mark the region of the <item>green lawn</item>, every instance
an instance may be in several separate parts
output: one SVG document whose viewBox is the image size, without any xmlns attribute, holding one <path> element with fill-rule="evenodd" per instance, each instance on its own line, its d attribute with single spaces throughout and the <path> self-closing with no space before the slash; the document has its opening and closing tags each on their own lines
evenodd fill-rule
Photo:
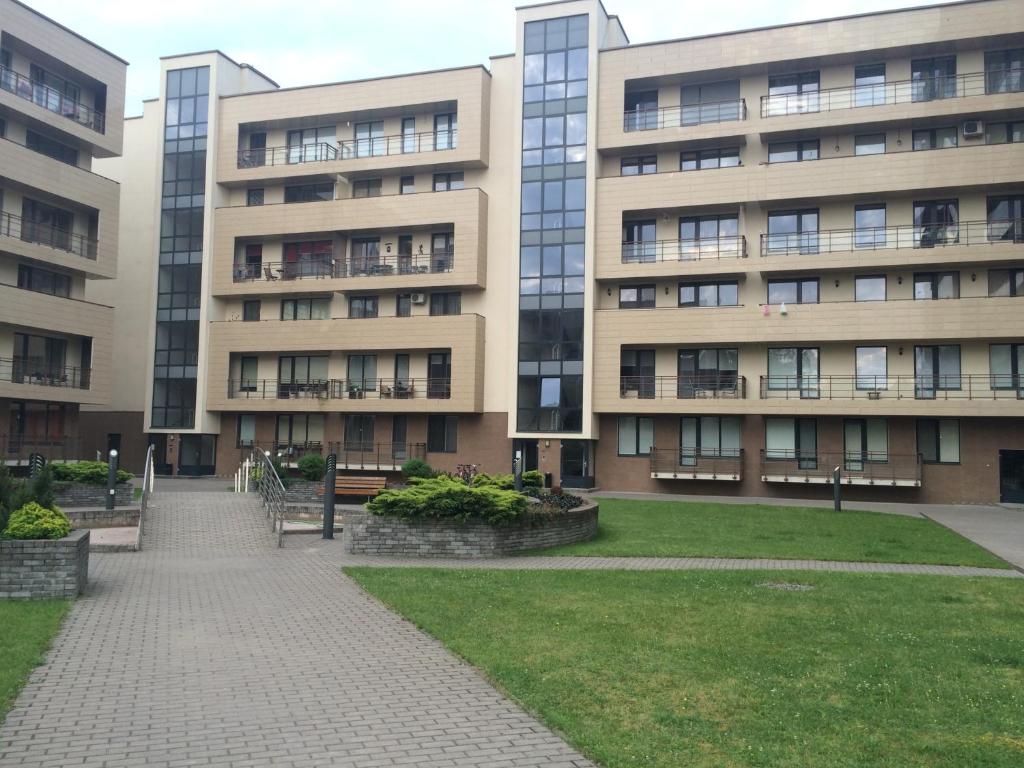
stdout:
<svg viewBox="0 0 1024 768">
<path fill-rule="evenodd" d="M 601 498 L 598 536 L 593 541 L 535 552 L 547 555 L 717 557 L 809 559 L 967 565 L 1008 568 L 1004 562 L 958 535 L 929 520 L 882 513 L 855 511 L 835 513 L 832 509 L 660 501 L 647 501 Z"/>
<path fill-rule="evenodd" d="M 59 600 L 21 601 L 0 600 L 0 723 L 9 709 L 31 670 L 43 661 L 43 656 L 60 627 L 61 622 L 70 606 L 69 601 Z"/>
<path fill-rule="evenodd" d="M 360 584 L 482 670 L 496 684 L 606 768 L 842 767 L 1017 768 L 1024 764 L 1024 585 L 1017 580 L 802 572 L 738 572 L 507 571 L 346 568 Z M 794 582 L 815 587 L 809 591 L 782 591 L 761 586 L 764 582 Z"/>
</svg>

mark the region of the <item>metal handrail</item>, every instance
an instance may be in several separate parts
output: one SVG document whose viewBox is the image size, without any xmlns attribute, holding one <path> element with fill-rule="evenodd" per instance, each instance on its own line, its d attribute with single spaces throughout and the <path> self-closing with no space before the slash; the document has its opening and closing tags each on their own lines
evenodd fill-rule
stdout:
<svg viewBox="0 0 1024 768">
<path fill-rule="evenodd" d="M 264 262 L 249 264 L 234 264 L 233 282 L 258 281 L 266 281 L 312 279 L 325 279 L 342 276 L 343 264 L 332 257 L 296 261 L 278 262 Z"/>
<path fill-rule="evenodd" d="M 37 358 L 15 357 L 11 359 L 0 358 L 0 380 L 21 384 L 80 389 L 89 389 L 91 381 L 91 368 L 86 368 L 74 366 L 52 365 L 44 359 Z"/>
<path fill-rule="evenodd" d="M 704 376 L 700 375 L 682 376 L 620 376 L 620 398 L 635 397 L 641 399 L 742 399 L 746 397 L 746 380 L 745 376 L 729 375 L 724 372 L 717 376 Z"/>
<path fill-rule="evenodd" d="M 451 377 L 417 378 L 401 378 L 337 379 L 314 379 L 298 382 L 288 382 L 277 379 L 228 379 L 228 397 L 232 399 L 360 399 L 401 400 L 425 398 L 430 399 L 451 399 Z"/>
<path fill-rule="evenodd" d="M 786 115 L 888 105 L 911 102 L 920 102 L 987 94 L 1024 91 L 1024 71 L 1018 67 L 993 71 L 966 73 L 957 75 L 930 77 L 866 85 L 852 85 L 802 93 L 764 95 L 760 97 L 762 118 Z M 1006 78 L 1007 83 L 999 83 L 1000 78 Z"/>
<path fill-rule="evenodd" d="M 80 439 L 65 436 L 53 437 L 42 435 L 8 434 L 0 434 L 0 455 L 9 458 L 26 459 L 33 453 L 38 453 L 45 456 L 48 461 L 75 459 L 80 458 Z"/>
<path fill-rule="evenodd" d="M 782 255 L 830 253 L 909 248 L 919 249 L 963 245 L 1024 244 L 1024 220 L 1018 219 L 967 221 L 945 225 L 901 225 L 882 227 L 852 228 L 796 233 L 760 233 L 760 253 L 762 257 Z"/>
<path fill-rule="evenodd" d="M 271 532 L 277 530 L 279 524 L 283 526 L 283 517 L 286 507 L 285 488 L 273 465 L 268 453 L 262 450 L 257 446 L 252 453 L 252 463 L 256 477 L 256 487 L 267 515 L 271 522 Z"/>
<path fill-rule="evenodd" d="M 150 498 L 154 490 L 155 474 L 154 452 L 155 446 L 151 443 L 148 447 L 144 465 L 142 490 L 138 528 L 138 549 L 142 549 L 142 538 L 144 531 L 144 522 L 149 503 Z"/>
<path fill-rule="evenodd" d="M 398 466 L 410 459 L 426 459 L 426 443 L 384 443 L 337 441 L 328 443 L 328 452 L 336 455 L 338 468 L 348 469 L 393 471 Z"/>
<path fill-rule="evenodd" d="M 722 449 L 714 450 L 697 447 L 689 448 L 680 447 L 668 449 L 661 449 L 652 447 L 650 453 L 650 465 L 652 473 L 667 473 L 690 474 L 694 473 L 718 475 L 738 480 L 742 477 L 744 449 Z"/>
<path fill-rule="evenodd" d="M 651 263 L 661 261 L 683 261 L 731 258 L 746 258 L 747 254 L 745 235 L 711 238 L 625 242 L 621 243 L 621 263 Z"/>
<path fill-rule="evenodd" d="M 769 478 L 781 477 L 783 482 L 797 482 L 815 479 L 831 484 L 833 469 L 838 466 L 842 471 L 841 483 L 847 483 L 854 478 L 880 484 L 894 484 L 899 481 L 912 481 L 919 485 L 922 477 L 922 454 L 894 454 L 886 452 L 855 451 L 823 452 L 812 450 L 760 449 L 760 461 L 762 480 L 767 482 Z"/>
<path fill-rule="evenodd" d="M 75 122 L 90 128 L 99 133 L 105 133 L 105 117 L 103 113 L 63 94 L 48 86 L 33 80 L 7 67 L 0 66 L 0 89 L 5 90 Z"/>
<path fill-rule="evenodd" d="M 0 217 L 0 236 L 20 239 L 25 242 L 40 244 L 59 250 L 66 251 L 94 261 L 97 257 L 97 240 L 50 225 L 29 221 L 8 212 L 1 212 Z"/>
<path fill-rule="evenodd" d="M 237 168 L 251 168 L 282 165 L 289 165 L 350 159 L 448 150 L 457 148 L 458 128 L 453 128 L 408 134 L 400 134 L 343 140 L 334 144 L 326 142 L 237 150 Z"/>
<path fill-rule="evenodd" d="M 283 262 L 263 262 L 251 264 L 234 264 L 233 282 L 311 279 L 325 279 L 351 277 L 427 274 L 438 274 L 452 271 L 454 264 L 454 249 L 431 249 L 426 253 L 404 254 L 380 254 L 369 256 L 352 256 L 347 261 L 328 258 Z"/>
<path fill-rule="evenodd" d="M 687 126 L 745 120 L 747 116 L 746 104 L 743 98 L 687 105 L 678 105 L 663 107 L 644 108 L 623 111 L 623 130 L 628 132 Z"/>
<path fill-rule="evenodd" d="M 888 376 L 825 375 L 813 377 L 781 376 L 760 376 L 760 399 L 811 399 L 820 400 L 843 399 L 888 400 L 898 399 L 935 400 L 965 399 L 970 400 L 997 399 L 1013 399 L 1024 400 L 1024 377 L 1013 374 L 946 374 L 935 376 L 896 375 Z"/>
</svg>

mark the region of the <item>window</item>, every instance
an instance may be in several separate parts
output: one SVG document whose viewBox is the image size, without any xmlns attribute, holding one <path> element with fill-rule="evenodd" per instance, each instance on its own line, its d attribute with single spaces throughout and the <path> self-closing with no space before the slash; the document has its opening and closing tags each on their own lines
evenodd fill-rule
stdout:
<svg viewBox="0 0 1024 768">
<path fill-rule="evenodd" d="M 654 155 L 646 156 L 622 158 L 620 164 L 620 175 L 624 176 L 635 175 L 653 174 L 657 172 L 657 157 Z"/>
<path fill-rule="evenodd" d="M 735 147 L 729 147 L 685 152 L 680 153 L 680 171 L 702 170 L 729 167 L 735 167 L 740 165 L 739 149 Z"/>
<path fill-rule="evenodd" d="M 1016 269 L 990 269 L 988 273 L 989 297 L 1011 297 L 1024 296 L 1024 268 Z"/>
<path fill-rule="evenodd" d="M 405 293 L 396 295 L 396 317 L 407 317 L 411 316 L 411 308 L 412 304 L 411 299 L 411 294 Z"/>
<path fill-rule="evenodd" d="M 618 456 L 649 456 L 654 443 L 654 434 L 653 417 L 621 416 L 618 419 Z"/>
<path fill-rule="evenodd" d="M 356 123 L 354 127 L 355 149 L 356 157 L 380 156 L 386 154 L 386 142 L 383 131 L 384 121 L 373 121 L 369 122 Z"/>
<path fill-rule="evenodd" d="M 371 238 L 353 238 L 351 242 L 351 261 L 349 267 L 350 276 L 381 273 L 380 254 L 380 240 L 378 236 Z"/>
<path fill-rule="evenodd" d="M 637 392 L 639 397 L 652 399 L 655 395 L 655 349 L 620 349 L 620 395 L 624 396 L 630 392 Z"/>
<path fill-rule="evenodd" d="M 255 414 L 240 414 L 238 417 L 237 426 L 236 447 L 242 448 L 255 446 L 256 420 Z"/>
<path fill-rule="evenodd" d="M 1024 142 L 1024 121 L 1010 122 L 987 123 L 985 129 L 986 139 L 986 143 L 994 144 Z"/>
<path fill-rule="evenodd" d="M 1017 48 L 1008 50 L 985 52 L 986 93 L 997 93 L 1018 92 L 1024 90 L 1024 48 Z"/>
<path fill-rule="evenodd" d="M 706 258 L 737 257 L 742 256 L 742 242 L 738 233 L 738 214 L 725 214 L 696 217 L 682 217 L 679 221 L 679 256 L 681 260 Z"/>
<path fill-rule="evenodd" d="M 416 133 L 416 124 L 415 117 L 403 117 L 401 122 L 402 150 L 403 153 L 410 153 L 419 151 Z"/>
<path fill-rule="evenodd" d="M 305 242 L 285 243 L 283 247 L 284 262 L 282 276 L 287 279 L 292 279 L 310 277 L 325 277 L 333 274 L 333 244 L 330 240 Z"/>
<path fill-rule="evenodd" d="M 447 415 L 428 415 L 427 436 L 427 451 L 433 453 L 455 453 L 457 449 L 457 437 L 458 417 Z"/>
<path fill-rule="evenodd" d="M 258 357 L 254 356 L 241 356 L 239 363 L 240 378 L 239 381 L 239 392 L 257 392 L 259 384 L 258 363 Z"/>
<path fill-rule="evenodd" d="M 22 212 L 21 241 L 40 243 L 64 250 L 72 250 L 72 234 L 74 217 L 72 212 L 25 197 L 22 198 Z"/>
<path fill-rule="evenodd" d="M 18 288 L 66 298 L 70 296 L 71 280 L 69 276 L 56 272 L 28 265 L 18 265 Z"/>
<path fill-rule="evenodd" d="M 772 390 L 799 390 L 802 398 L 818 398 L 819 360 L 820 356 L 818 348 L 768 348 L 768 376 L 767 389 Z"/>
<path fill-rule="evenodd" d="M 75 167 L 78 165 L 78 150 L 75 148 L 31 130 L 27 128 L 25 146 L 29 149 Z"/>
<path fill-rule="evenodd" d="M 1018 243 L 1024 242 L 1024 194 L 1006 196 L 988 197 L 987 203 L 988 240 L 993 241 L 1008 241 Z"/>
<path fill-rule="evenodd" d="M 330 298 L 297 298 L 295 299 L 286 299 L 281 301 L 281 320 L 295 320 L 330 319 Z"/>
<path fill-rule="evenodd" d="M 914 151 L 953 148 L 958 147 L 958 130 L 956 126 L 939 128 L 914 130 L 912 136 L 912 147 Z"/>
<path fill-rule="evenodd" d="M 855 301 L 861 302 L 876 301 L 886 301 L 886 278 L 883 274 L 882 276 L 857 276 L 855 279 Z"/>
<path fill-rule="evenodd" d="M 260 321 L 261 311 L 261 300 L 258 299 L 254 300 L 245 300 L 243 303 L 243 321 L 250 322 Z"/>
<path fill-rule="evenodd" d="M 291 164 L 322 161 L 334 159 L 336 155 L 336 139 L 334 126 L 289 130 L 286 137 L 287 147 L 287 162 Z"/>
<path fill-rule="evenodd" d="M 775 143 L 769 144 L 769 163 L 777 163 L 794 162 L 819 159 L 819 140 L 810 140 Z"/>
<path fill-rule="evenodd" d="M 400 176 L 399 193 L 402 194 L 411 194 L 415 192 L 415 176 Z"/>
<path fill-rule="evenodd" d="M 959 272 L 942 272 L 938 273 L 914 273 L 914 300 L 949 299 L 955 299 L 960 297 L 959 280 Z"/>
<path fill-rule="evenodd" d="M 882 133 L 870 134 L 859 135 L 855 137 L 855 156 L 882 154 L 886 153 L 886 134 Z"/>
<path fill-rule="evenodd" d="M 1019 395 L 1024 388 L 1024 344 L 1019 343 L 1015 344 L 990 344 L 990 365 L 991 389 L 1017 389 Z"/>
<path fill-rule="evenodd" d="M 815 469 L 817 465 L 817 451 L 816 418 L 787 418 L 765 417 L 765 457 L 770 460 L 796 460 L 800 469 Z"/>
<path fill-rule="evenodd" d="M 374 179 L 369 179 L 357 180 L 352 183 L 352 198 L 363 198 L 380 196 L 382 192 L 382 179 L 378 178 Z"/>
<path fill-rule="evenodd" d="M 427 398 L 446 399 L 451 396 L 451 352 L 432 352 L 428 354 L 427 363 Z"/>
<path fill-rule="evenodd" d="M 344 431 L 344 448 L 345 452 L 365 453 L 374 451 L 374 437 L 375 417 L 371 414 L 347 414 L 345 418 Z"/>
<path fill-rule="evenodd" d="M 624 106 L 625 115 L 624 120 L 624 127 L 626 131 L 648 130 L 659 128 L 658 95 L 657 90 L 625 93 Z"/>
<path fill-rule="evenodd" d="M 356 398 L 361 397 L 364 391 L 377 391 L 377 356 L 373 354 L 349 354 L 347 358 L 347 367 L 346 384 L 350 398 Z"/>
<path fill-rule="evenodd" d="M 656 223 L 653 219 L 643 221 L 631 221 L 623 223 L 622 263 L 644 263 L 656 261 L 657 257 L 656 246 Z"/>
<path fill-rule="evenodd" d="M 277 418 L 275 445 L 279 450 L 297 454 L 311 447 L 318 448 L 322 445 L 324 437 L 324 423 L 325 417 L 321 414 L 279 414 Z"/>
<path fill-rule="evenodd" d="M 287 397 L 289 393 L 293 394 L 316 390 L 318 386 L 309 385 L 320 385 L 328 379 L 328 357 L 324 355 L 317 356 L 303 355 L 299 356 L 291 355 L 281 355 L 278 362 L 278 378 L 283 392 L 282 397 Z"/>
<path fill-rule="evenodd" d="M 960 464 L 960 440 L 959 421 L 955 419 L 917 419 L 917 450 L 925 463 Z"/>
<path fill-rule="evenodd" d="M 885 418 L 844 419 L 844 462 L 846 470 L 858 472 L 863 471 L 865 463 L 884 463 L 888 461 L 888 437 L 887 422 Z"/>
<path fill-rule="evenodd" d="M 433 176 L 433 191 L 437 192 L 442 191 L 456 190 L 464 188 L 464 176 L 463 172 L 454 172 L 450 173 L 435 173 Z"/>
<path fill-rule="evenodd" d="M 461 292 L 439 292 L 430 294 L 430 315 L 434 316 L 447 315 L 457 315 L 461 314 Z"/>
<path fill-rule="evenodd" d="M 247 190 L 246 201 L 246 206 L 260 206 L 264 205 L 265 195 L 265 190 L 262 188 L 252 188 Z"/>
<path fill-rule="evenodd" d="M 738 282 L 708 283 L 680 283 L 679 288 L 679 307 L 707 307 L 738 306 Z"/>
<path fill-rule="evenodd" d="M 887 244 L 886 217 L 886 208 L 884 204 L 856 205 L 854 218 L 855 228 L 855 248 L 885 248 Z"/>
<path fill-rule="evenodd" d="M 819 213 L 817 209 L 806 209 L 792 211 L 770 212 L 768 216 L 767 253 L 795 253 L 806 254 L 818 252 L 818 237 Z"/>
<path fill-rule="evenodd" d="M 681 88 L 681 125 L 693 125 L 738 120 L 742 119 L 742 102 L 740 96 L 740 84 L 738 80 L 733 80 L 695 85 L 686 85 Z"/>
<path fill-rule="evenodd" d="M 874 347 L 857 347 L 855 351 L 856 377 L 856 389 L 873 391 L 887 389 L 887 348 L 882 346 Z"/>
<path fill-rule="evenodd" d="M 819 73 L 815 71 L 796 74 L 769 76 L 769 93 L 763 109 L 767 116 L 812 112 L 817 112 L 819 108 L 818 92 L 819 88 Z"/>
<path fill-rule="evenodd" d="M 886 104 L 885 81 L 886 68 L 884 62 L 879 64 L 859 65 L 855 67 L 854 92 L 854 107 L 860 107 L 882 105 Z"/>
<path fill-rule="evenodd" d="M 651 308 L 655 307 L 656 287 L 654 284 L 641 285 L 619 286 L 619 309 Z"/>
<path fill-rule="evenodd" d="M 334 199 L 334 185 L 331 181 L 322 183 L 287 186 L 285 188 L 284 203 L 295 203 L 319 201 L 329 201 Z"/>
<path fill-rule="evenodd" d="M 442 150 L 455 149 L 457 142 L 457 115 L 454 112 L 434 115 L 434 150 Z"/>
<path fill-rule="evenodd" d="M 737 393 L 738 377 L 738 348 L 699 348 L 697 349 L 680 349 L 677 353 L 677 398 L 684 399 L 694 398 L 706 392 Z"/>
<path fill-rule="evenodd" d="M 956 56 L 944 56 L 914 60 L 911 63 L 911 99 L 915 102 L 957 97 Z"/>
<path fill-rule="evenodd" d="M 349 300 L 349 318 L 375 318 L 378 316 L 379 296 L 351 296 Z"/>
<path fill-rule="evenodd" d="M 696 466 L 699 458 L 705 457 L 712 458 L 722 457 L 737 458 L 741 455 L 741 419 L 737 416 L 708 416 L 698 417 L 682 416 L 680 420 L 680 466 Z"/>
<path fill-rule="evenodd" d="M 768 281 L 767 304 L 814 304 L 819 302 L 819 278 L 793 278 L 791 279 L 776 279 Z"/>
<path fill-rule="evenodd" d="M 915 398 L 920 399 L 934 399 L 937 391 L 955 391 L 961 389 L 961 366 L 959 345 L 939 345 L 935 346 L 915 346 Z"/>
<path fill-rule="evenodd" d="M 940 200 L 936 201 L 914 202 L 915 247 L 932 247 L 936 245 L 945 245 L 959 242 L 958 211 L 958 200 Z"/>
</svg>

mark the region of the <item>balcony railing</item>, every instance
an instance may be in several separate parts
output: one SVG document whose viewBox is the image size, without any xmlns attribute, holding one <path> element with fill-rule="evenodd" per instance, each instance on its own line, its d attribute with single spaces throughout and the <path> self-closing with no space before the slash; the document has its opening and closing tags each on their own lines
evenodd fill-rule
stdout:
<svg viewBox="0 0 1024 768">
<path fill-rule="evenodd" d="M 779 376 L 762 376 L 760 380 L 760 399 L 829 400 L 835 399 L 888 400 L 914 399 L 919 400 L 979 400 L 1024 399 L 1024 377 L 1011 374 L 956 374 L 932 376 L 898 375 L 888 376 L 874 376 L 826 375 L 814 377 Z"/>
<path fill-rule="evenodd" d="M 650 456 L 651 477 L 663 479 L 697 479 L 739 481 L 742 477 L 743 458 L 744 454 L 743 449 L 725 449 L 713 450 L 698 448 L 684 448 L 662 449 L 652 448 Z"/>
<path fill-rule="evenodd" d="M 411 134 L 402 134 L 346 140 L 333 144 L 324 142 L 296 145 L 239 150 L 237 156 L 237 168 L 245 168 L 312 163 L 360 158 L 450 150 L 457 147 L 458 129 L 450 129 Z"/>
<path fill-rule="evenodd" d="M 7 91 L 46 109 L 100 133 L 105 133 L 105 119 L 104 114 L 73 99 L 48 86 L 37 82 L 9 68 L 0 66 L 0 89 Z"/>
<path fill-rule="evenodd" d="M 374 378 L 370 379 L 318 379 L 299 382 L 286 382 L 275 379 L 232 379 L 228 381 L 228 397 L 232 399 L 347 399 L 356 400 L 369 399 L 380 400 L 449 399 L 451 395 L 451 378 Z"/>
<path fill-rule="evenodd" d="M 746 377 L 723 373 L 717 376 L 620 376 L 620 397 L 625 398 L 652 399 L 742 399 L 746 397 Z"/>
<path fill-rule="evenodd" d="M 29 221 L 10 213 L 2 212 L 0 216 L 0 237 L 7 237 L 19 239 L 25 242 L 40 244 L 58 250 L 69 252 L 94 261 L 97 257 L 97 241 L 55 226 Z"/>
<path fill-rule="evenodd" d="M 80 389 L 89 389 L 92 369 L 70 366 L 55 365 L 44 360 L 32 358 L 16 357 L 12 359 L 0 358 L 0 381 L 8 381 L 19 384 Z"/>
<path fill-rule="evenodd" d="M 745 102 L 743 98 L 723 101 L 689 105 L 645 108 L 625 111 L 623 129 L 628 132 L 691 126 L 745 120 L 747 115 Z"/>
<path fill-rule="evenodd" d="M 6 434 L 0 434 L 0 462 L 26 462 L 34 454 L 38 454 L 44 457 L 48 462 L 75 460 L 82 458 L 79 439 L 65 436 L 52 437 L 43 435 Z"/>
<path fill-rule="evenodd" d="M 343 264 L 332 259 L 318 259 L 284 262 L 264 262 L 248 264 L 236 264 L 234 267 L 233 282 L 290 280 L 309 279 L 324 279 L 342 276 Z"/>
<path fill-rule="evenodd" d="M 856 451 L 834 452 L 800 451 L 780 449 L 762 449 L 760 459 L 762 482 L 773 482 L 819 484 L 831 484 L 833 480 L 833 470 L 838 466 L 841 471 L 840 484 L 899 486 L 917 487 L 921 486 L 922 462 L 920 454 L 911 455 Z"/>
<path fill-rule="evenodd" d="M 986 72 L 978 72 L 865 85 L 853 85 L 803 93 L 767 95 L 761 97 L 761 117 L 767 117 L 939 100 L 997 93 L 1017 92 L 1024 89 L 1023 70 L 1018 68 Z"/>
<path fill-rule="evenodd" d="M 945 225 L 905 225 L 851 229 L 823 230 L 813 232 L 760 234 L 760 252 L 762 256 L 832 253 L 909 248 L 918 249 L 948 246 L 979 245 L 1024 244 L 1024 219 L 1011 220 L 967 221 Z"/>
<path fill-rule="evenodd" d="M 679 240 L 625 242 L 621 244 L 621 263 L 652 263 L 662 261 L 685 261 L 742 258 L 747 257 L 745 236 L 727 236 L 725 237 Z"/>
<path fill-rule="evenodd" d="M 394 471 L 399 469 L 404 462 L 410 459 L 426 459 L 426 443 L 379 443 L 352 441 L 341 441 L 328 443 L 328 453 L 337 454 L 337 467 L 352 470 L 375 470 Z"/>
<path fill-rule="evenodd" d="M 454 252 L 450 249 L 436 249 L 426 253 L 404 254 L 383 254 L 372 256 L 353 256 L 346 262 L 330 258 L 283 262 L 263 262 L 251 264 L 235 264 L 233 274 L 233 282 L 339 278 L 350 277 L 409 275 L 451 272 L 454 264 Z"/>
</svg>

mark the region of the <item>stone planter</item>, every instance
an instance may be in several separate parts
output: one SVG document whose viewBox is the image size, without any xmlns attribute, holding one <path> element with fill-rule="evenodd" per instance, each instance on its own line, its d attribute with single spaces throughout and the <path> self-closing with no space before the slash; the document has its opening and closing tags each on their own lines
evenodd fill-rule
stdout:
<svg viewBox="0 0 1024 768">
<path fill-rule="evenodd" d="M 71 508 L 80 507 L 105 508 L 107 495 L 107 486 L 63 481 L 55 481 L 54 486 L 55 504 L 61 508 L 67 507 Z M 132 504 L 133 498 L 133 487 L 131 483 L 119 483 L 115 488 L 115 506 L 128 506 Z"/>
<path fill-rule="evenodd" d="M 323 504 L 323 481 L 310 481 L 298 478 L 290 478 L 288 482 L 288 486 L 285 490 L 285 501 L 289 504 L 311 504 L 316 503 Z"/>
<path fill-rule="evenodd" d="M 82 593 L 88 581 L 89 547 L 90 534 L 88 530 L 74 530 L 66 537 L 54 540 L 0 540 L 0 599 L 7 598 L 33 599 L 46 598 L 72 598 Z"/>
<path fill-rule="evenodd" d="M 139 525 L 140 507 L 136 504 L 130 507 L 120 506 L 109 512 L 105 508 L 63 509 L 75 529 L 88 528 L 131 527 Z"/>
<path fill-rule="evenodd" d="M 343 548 L 348 553 L 381 556 L 437 557 L 458 558 L 489 557 L 557 546 L 593 539 L 597 532 L 598 506 L 594 501 L 580 507 L 551 516 L 529 515 L 509 525 L 498 526 L 479 521 L 460 522 L 434 519 L 405 520 L 401 518 L 378 516 L 365 512 L 344 512 L 343 517 Z"/>
</svg>

